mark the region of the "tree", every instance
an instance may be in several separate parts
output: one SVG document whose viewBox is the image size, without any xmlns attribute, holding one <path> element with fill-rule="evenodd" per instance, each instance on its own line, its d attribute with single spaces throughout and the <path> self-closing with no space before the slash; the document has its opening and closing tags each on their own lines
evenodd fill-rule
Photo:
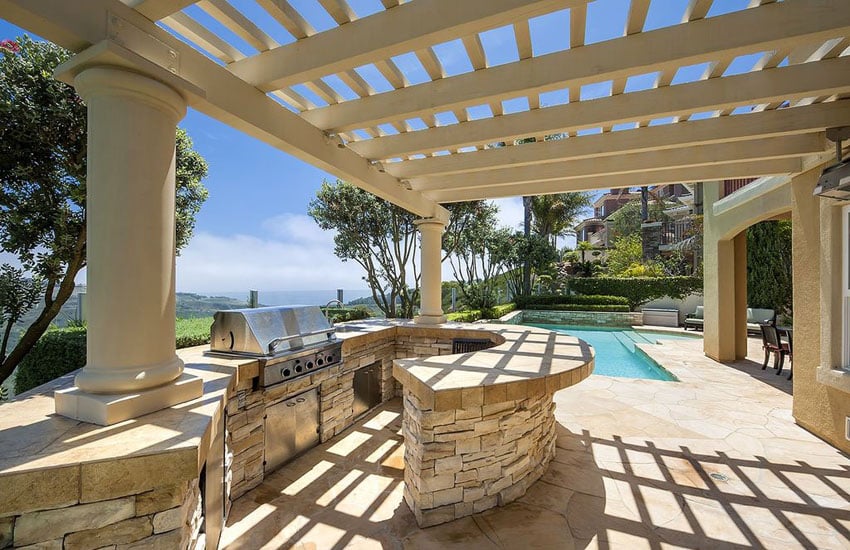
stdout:
<svg viewBox="0 0 850 550">
<path fill-rule="evenodd" d="M 349 183 L 338 180 L 332 183 L 325 181 L 308 208 L 308 213 L 322 229 L 335 231 L 335 254 L 344 261 L 352 260 L 365 270 L 364 279 L 370 287 L 373 298 L 379 309 L 389 318 L 412 318 L 419 301 L 419 270 L 417 253 L 416 216 Z M 451 216 L 444 235 L 444 243 L 454 235 L 465 232 L 485 210 L 483 201 L 447 205 Z"/>
<path fill-rule="evenodd" d="M 550 240 L 553 246 L 557 246 L 557 238 L 569 234 L 573 229 L 583 211 L 592 205 L 589 193 L 560 193 L 559 194 L 541 195 L 532 197 L 530 207 L 533 220 L 532 225 L 534 232 Z"/>
<path fill-rule="evenodd" d="M 791 232 L 791 222 L 786 220 L 762 222 L 752 226 L 747 231 L 747 290 L 749 307 L 771 308 L 778 313 L 787 314 L 791 312 L 793 303 Z"/>
<path fill-rule="evenodd" d="M 642 261 L 642 240 L 640 234 L 631 234 L 626 236 L 616 238 L 612 244 L 612 248 L 608 250 L 606 262 L 606 268 L 607 274 L 614 277 L 623 276 L 636 265 L 641 265 Z"/>
<path fill-rule="evenodd" d="M 611 223 L 612 236 L 627 236 L 633 234 L 640 234 L 643 221 L 642 206 L 642 201 L 638 200 L 634 200 L 625 204 L 607 218 Z M 650 220 L 659 221 L 665 221 L 670 218 L 664 212 L 665 204 L 660 200 L 654 200 L 648 204 L 648 214 Z"/>
<path fill-rule="evenodd" d="M 74 290 L 76 276 L 86 264 L 86 106 L 71 87 L 52 78 L 53 69 L 70 57 L 71 53 L 55 45 L 23 37 L 15 41 L 4 41 L 0 46 L 0 201 L 0 247 L 16 255 L 24 270 L 41 280 L 41 310 L 0 365 L 0 382 L 6 379 L 47 329 Z M 201 181 L 207 174 L 207 162 L 193 149 L 190 138 L 180 129 L 176 142 L 177 210 L 177 243 L 180 248 L 188 242 L 194 226 L 194 218 L 208 194 Z"/>
<path fill-rule="evenodd" d="M 507 243 L 498 250 L 506 256 L 498 258 L 503 265 L 505 278 L 510 294 L 517 296 L 521 295 L 524 282 L 524 265 L 528 265 L 532 274 L 538 276 L 547 272 L 552 264 L 558 260 L 558 253 L 546 237 L 538 235 L 531 235 L 527 238 L 520 232 L 506 234 Z"/>
</svg>

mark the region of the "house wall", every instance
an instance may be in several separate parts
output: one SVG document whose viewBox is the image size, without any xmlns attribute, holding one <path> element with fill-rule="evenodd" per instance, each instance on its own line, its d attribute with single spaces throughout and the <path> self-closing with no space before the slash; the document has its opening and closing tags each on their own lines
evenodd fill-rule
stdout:
<svg viewBox="0 0 850 550">
<path fill-rule="evenodd" d="M 838 364 L 841 348 L 841 326 L 842 322 L 841 301 L 834 296 L 839 289 L 842 274 L 840 208 L 844 203 L 812 196 L 812 192 L 820 172 L 814 169 L 792 180 L 792 225 L 794 330 L 794 359 L 793 414 L 797 423 L 845 452 L 850 452 L 850 444 L 844 435 L 846 417 L 850 416 L 850 385 L 846 379 L 850 376 L 832 368 Z"/>
</svg>

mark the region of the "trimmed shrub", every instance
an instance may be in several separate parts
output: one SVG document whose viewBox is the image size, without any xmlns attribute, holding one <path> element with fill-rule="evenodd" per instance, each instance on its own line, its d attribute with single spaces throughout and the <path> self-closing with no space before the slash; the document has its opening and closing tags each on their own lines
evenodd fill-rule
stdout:
<svg viewBox="0 0 850 550">
<path fill-rule="evenodd" d="M 466 310 L 447 314 L 447 320 L 454 322 L 473 322 L 482 319 L 497 319 L 516 309 L 515 303 L 509 303 L 495 306 L 484 310 Z"/>
<path fill-rule="evenodd" d="M 651 277 L 629 278 L 600 277 L 590 278 L 572 278 L 569 283 L 570 290 L 583 295 L 603 295 L 620 296 L 626 298 L 631 309 L 643 304 L 662 297 L 669 297 L 675 299 L 681 299 L 693 293 L 701 293 L 703 286 L 702 278 L 691 276 L 676 276 L 672 277 Z"/>
<path fill-rule="evenodd" d="M 360 320 L 368 318 L 371 316 L 371 312 L 368 307 L 362 306 L 357 306 L 352 308 L 348 307 L 343 308 L 335 307 L 327 308 L 321 307 L 322 312 L 329 316 L 332 322 L 342 322 Z"/>
<path fill-rule="evenodd" d="M 597 312 L 629 312 L 631 308 L 627 305 L 618 305 L 596 304 L 585 305 L 579 304 L 540 304 L 538 305 L 531 305 L 524 309 L 534 311 L 574 311 Z"/>
<path fill-rule="evenodd" d="M 85 366 L 86 360 L 86 327 L 74 327 L 58 328 L 47 331 L 40 339 L 19 365 L 14 381 L 16 394 L 24 392 Z M 176 348 L 183 348 L 209 343 L 212 317 L 189 319 L 178 319 L 176 323 Z"/>
<path fill-rule="evenodd" d="M 528 309 L 543 305 L 584 305 L 588 306 L 593 305 L 629 305 L 628 300 L 621 296 L 591 295 L 570 295 L 550 294 L 548 295 L 538 295 L 525 297 L 519 296 L 515 299 L 518 308 L 523 309 Z"/>
<path fill-rule="evenodd" d="M 61 329 L 48 330 L 38 341 L 32 349 L 24 358 L 18 367 L 14 382 L 16 395 L 57 378 L 84 366 L 86 362 L 86 327 L 73 327 Z"/>
</svg>

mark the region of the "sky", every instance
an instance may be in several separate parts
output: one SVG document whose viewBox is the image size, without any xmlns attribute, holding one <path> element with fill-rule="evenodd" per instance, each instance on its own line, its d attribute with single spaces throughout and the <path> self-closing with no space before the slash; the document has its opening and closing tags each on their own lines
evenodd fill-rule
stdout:
<svg viewBox="0 0 850 550">
<path fill-rule="evenodd" d="M 333 181 L 337 178 L 302 161 L 239 132 L 191 108 L 179 126 L 185 128 L 210 166 L 205 183 L 210 195 L 198 216 L 194 236 L 177 261 L 177 290 L 203 293 L 240 292 L 249 288 L 265 290 L 321 290 L 337 288 L 364 289 L 362 270 L 352 262 L 342 262 L 333 255 L 333 234 L 321 230 L 305 212 L 323 180 Z M 589 4 L 585 43 L 601 42 L 623 35 L 629 0 L 597 0 Z M 532 19 L 530 23 L 534 56 L 566 49 L 569 42 L 569 20 L 567 10 Z M 491 66 L 516 61 L 518 56 L 510 26 L 481 33 L 481 40 Z M 678 24 L 688 0 L 653 0 L 644 30 Z M 458 41 L 434 46 L 449 76 L 473 70 Z M 256 19 L 257 24 L 283 45 L 293 40 L 282 28 L 273 24 L 253 0 L 230 0 L 233 5 Z M 319 32 L 330 27 L 333 22 L 315 0 L 289 0 Z M 500 224 L 519 229 L 523 217 L 520 197 L 498 200 Z M 194 6 L 186 11 L 234 44 L 247 55 L 255 53 L 251 46 L 230 34 Z M 394 59 L 414 84 L 425 80 L 427 75 L 411 53 Z M 749 0 L 716 0 L 708 17 L 746 8 Z M 382 9 L 379 0 L 348 0 L 355 12 L 361 17 Z M 705 64 L 680 69 L 672 84 L 695 80 L 705 69 Z M 610 83 L 582 87 L 582 100 L 610 95 Z M 738 57 L 725 74 L 748 71 L 759 55 Z M 630 77 L 625 91 L 634 91 L 650 87 L 655 75 Z M 27 32 L 0 18 L 0 40 L 18 36 Z M 377 72 L 363 69 L 361 74 L 380 92 L 389 86 Z M 564 90 L 541 94 L 542 106 L 567 102 Z M 504 102 L 505 114 L 529 109 L 525 99 Z M 326 81 L 346 97 L 352 93 L 341 82 L 330 78 Z M 295 89 L 320 106 L 327 104 L 302 86 Z M 490 115 L 488 107 L 470 109 L 470 119 Z M 448 262 L 443 267 L 443 280 L 452 279 Z M 454 123 L 453 117 L 437 117 L 442 124 Z M 0 253 L 0 261 L 8 261 L 8 254 Z M 573 244 L 575 239 L 560 242 L 561 246 Z"/>
</svg>

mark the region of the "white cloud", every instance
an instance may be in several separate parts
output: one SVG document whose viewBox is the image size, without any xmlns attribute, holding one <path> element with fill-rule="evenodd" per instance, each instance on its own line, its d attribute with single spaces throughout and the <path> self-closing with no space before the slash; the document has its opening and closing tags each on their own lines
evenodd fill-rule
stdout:
<svg viewBox="0 0 850 550">
<path fill-rule="evenodd" d="M 240 234 L 229 236 L 214 235 L 208 232 L 198 232 L 177 260 L 177 287 L 179 291 L 210 292 L 238 291 L 253 288 L 272 290 L 323 290 L 337 288 L 361 288 L 365 286 L 362 280 L 363 270 L 354 262 L 342 262 L 333 254 L 333 233 L 321 230 L 308 216 L 286 214 L 265 221 L 262 225 L 269 233 L 262 237 Z"/>
<path fill-rule="evenodd" d="M 509 227 L 515 230 L 521 230 L 523 225 L 524 211 L 521 197 L 512 197 L 508 198 L 498 199 L 491 201 L 499 207 L 499 212 L 497 216 L 499 220 L 499 225 Z"/>
</svg>

